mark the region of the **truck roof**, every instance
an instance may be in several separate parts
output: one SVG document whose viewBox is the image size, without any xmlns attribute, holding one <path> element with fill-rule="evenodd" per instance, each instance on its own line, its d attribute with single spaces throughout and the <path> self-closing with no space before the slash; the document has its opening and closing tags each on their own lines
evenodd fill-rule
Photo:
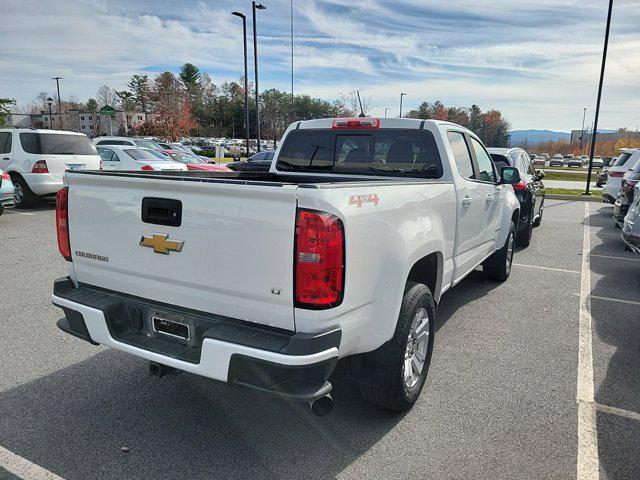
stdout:
<svg viewBox="0 0 640 480">
<path fill-rule="evenodd" d="M 397 128 L 416 129 L 425 128 L 428 124 L 436 127 L 447 125 L 454 126 L 470 133 L 474 133 L 462 126 L 451 122 L 431 119 L 392 118 L 364 117 L 362 118 L 354 118 L 354 120 L 361 119 L 378 119 L 380 123 L 379 129 L 390 128 Z M 321 119 L 307 120 L 292 123 L 294 129 L 331 129 L 334 121 L 335 120 L 341 120 L 337 118 L 325 118 Z"/>
</svg>

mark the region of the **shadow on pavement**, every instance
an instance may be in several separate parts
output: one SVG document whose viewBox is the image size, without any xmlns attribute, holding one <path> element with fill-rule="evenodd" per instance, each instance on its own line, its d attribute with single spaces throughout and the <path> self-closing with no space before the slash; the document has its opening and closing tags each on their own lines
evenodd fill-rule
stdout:
<svg viewBox="0 0 640 480">
<path fill-rule="evenodd" d="M 640 310 L 637 305 L 591 298 L 591 312 L 593 329 L 595 398 L 596 403 L 640 413 Z M 637 452 L 640 447 L 640 422 L 599 412 L 597 420 L 600 462 L 605 478 L 640 478 L 640 456 Z M 591 294 L 596 296 L 640 302 L 640 263 L 635 261 L 616 260 L 591 256 L 590 262 L 592 274 Z M 606 235 L 620 230 L 614 230 L 610 209 L 600 209 L 590 215 L 588 224 L 602 226 L 603 230 L 594 234 L 602 242 L 591 249 L 591 254 L 613 255 L 634 257 L 623 250 L 622 240 L 614 235 Z M 619 255 L 615 250 L 618 246 L 620 250 Z"/>
<path fill-rule="evenodd" d="M 159 380 L 148 376 L 146 362 L 114 350 L 103 350 L 88 359 L 35 381 L 15 387 L 0 394 L 0 445 L 68 480 L 78 479 L 235 478 L 333 478 L 364 454 L 402 420 L 403 415 L 388 412 L 368 404 L 361 399 L 356 387 L 340 378 L 334 379 L 335 410 L 329 417 L 315 418 L 305 405 L 288 403 L 186 373 Z M 444 297 L 438 312 L 437 329 L 462 305 L 484 295 L 498 285 L 482 279 L 482 272 L 473 272 L 464 282 L 464 287 L 454 289 Z M 129 447 L 129 452 L 120 451 L 123 446 Z"/>
</svg>

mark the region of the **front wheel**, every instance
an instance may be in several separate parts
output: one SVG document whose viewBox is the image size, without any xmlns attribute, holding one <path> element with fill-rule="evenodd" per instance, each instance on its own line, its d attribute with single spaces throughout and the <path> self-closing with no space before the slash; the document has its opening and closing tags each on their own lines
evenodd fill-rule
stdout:
<svg viewBox="0 0 640 480">
<path fill-rule="evenodd" d="M 432 354 L 435 328 L 435 305 L 432 294 L 426 285 L 414 282 L 408 282 L 402 302 L 400 313 L 393 338 L 379 349 L 367 355 L 364 360 L 368 367 L 379 371 L 380 383 L 375 386 L 363 385 L 359 386 L 362 397 L 368 402 L 390 410 L 401 411 L 408 411 L 417 400 L 424 385 L 430 364 Z"/>
<path fill-rule="evenodd" d="M 483 270 L 486 277 L 492 281 L 501 282 L 506 281 L 510 274 L 514 251 L 515 224 L 511 221 L 509 232 L 506 240 L 504 246 L 485 261 L 483 265 Z"/>
<path fill-rule="evenodd" d="M 516 244 L 521 247 L 528 247 L 531 241 L 533 229 L 534 225 L 531 219 L 533 214 L 533 210 L 526 220 L 526 226 L 522 230 L 517 233 L 516 238 Z"/>
</svg>

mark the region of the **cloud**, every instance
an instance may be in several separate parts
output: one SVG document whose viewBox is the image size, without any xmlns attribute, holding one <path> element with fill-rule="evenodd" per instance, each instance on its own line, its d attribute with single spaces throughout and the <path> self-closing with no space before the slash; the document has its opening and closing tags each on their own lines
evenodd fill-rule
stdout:
<svg viewBox="0 0 640 480">
<path fill-rule="evenodd" d="M 406 108 L 438 99 L 456 107 L 472 104 L 503 110 L 515 128 L 575 129 L 584 106 L 593 112 L 599 71 L 607 3 L 596 0 L 533 0 L 517 2 L 510 0 L 429 2 L 419 0 L 295 0 L 295 89 L 330 100 L 357 88 L 372 96 L 375 114 L 382 115 L 386 106 L 396 108 L 400 91 L 407 91 Z M 62 95 L 89 98 L 103 83 L 122 90 L 132 74 L 178 69 L 184 62 L 192 62 L 211 75 L 215 83 L 238 78 L 243 72 L 241 22 L 228 13 L 241 7 L 236 1 L 164 0 L 62 0 L 47 3 L 36 0 L 4 0 L 0 36 L 4 51 L 0 59 L 0 94 L 27 103 L 42 91 L 54 92 L 53 76 L 62 75 Z M 640 11 L 633 0 L 619 0 L 615 4 L 602 110 L 602 125 L 636 127 L 623 122 L 638 116 L 640 98 L 636 93 L 640 76 Z M 290 88 L 289 1 L 264 0 L 268 10 L 258 12 L 259 51 L 261 88 Z M 250 9 L 244 6 L 249 18 L 249 43 L 251 39 Z"/>
</svg>

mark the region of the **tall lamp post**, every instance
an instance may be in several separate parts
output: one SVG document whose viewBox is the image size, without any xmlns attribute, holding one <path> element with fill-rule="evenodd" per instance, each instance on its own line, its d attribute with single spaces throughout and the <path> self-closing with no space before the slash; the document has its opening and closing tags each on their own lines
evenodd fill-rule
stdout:
<svg viewBox="0 0 640 480">
<path fill-rule="evenodd" d="M 402 118 L 402 112 L 403 96 L 404 96 L 408 95 L 405 93 L 401 93 L 400 96 L 400 104 L 399 113 L 399 117 Z"/>
<path fill-rule="evenodd" d="M 387 113 L 390 109 L 390 107 L 385 107 L 384 116 L 384 118 L 387 118 Z"/>
<path fill-rule="evenodd" d="M 248 70 L 247 47 L 246 17 L 244 14 L 243 14 L 234 10 L 231 14 L 242 19 L 243 25 L 243 34 L 244 56 L 244 94 L 245 120 L 246 142 L 246 157 L 249 158 L 249 149 L 250 135 L 249 130 L 250 126 L 249 119 L 248 88 Z"/>
<path fill-rule="evenodd" d="M 257 41 L 256 14 L 256 10 L 263 10 L 267 8 L 261 4 L 256 4 L 255 0 L 252 3 L 253 26 L 254 58 L 255 86 L 256 117 L 257 150 L 257 152 L 260 152 L 260 115 L 259 96 L 258 73 Z"/>
<path fill-rule="evenodd" d="M 605 70 L 611 19 L 612 14 L 613 0 L 609 0 L 609 4 L 608 11 L 605 34 L 601 68 L 598 91 L 595 114 L 594 118 L 592 136 L 590 148 L 589 163 L 585 194 L 590 196 L 590 184 L 593 165 L 592 165 L 595 149 L 600 106 L 602 89 Z"/>
<path fill-rule="evenodd" d="M 586 113 L 587 108 L 585 106 L 583 110 L 583 115 L 581 131 L 580 138 L 580 152 L 582 155 L 583 138 L 585 133 L 584 129 L 584 125 Z"/>
<path fill-rule="evenodd" d="M 52 130 L 52 107 L 53 99 L 50 97 L 49 96 L 46 100 L 48 104 L 49 118 L 49 129 Z"/>
<path fill-rule="evenodd" d="M 61 104 L 61 100 L 59 82 L 62 78 L 63 77 L 55 77 L 51 78 L 55 80 L 56 80 L 57 89 L 58 101 L 58 111 L 59 115 L 60 127 L 62 130 L 62 117 Z"/>
</svg>

